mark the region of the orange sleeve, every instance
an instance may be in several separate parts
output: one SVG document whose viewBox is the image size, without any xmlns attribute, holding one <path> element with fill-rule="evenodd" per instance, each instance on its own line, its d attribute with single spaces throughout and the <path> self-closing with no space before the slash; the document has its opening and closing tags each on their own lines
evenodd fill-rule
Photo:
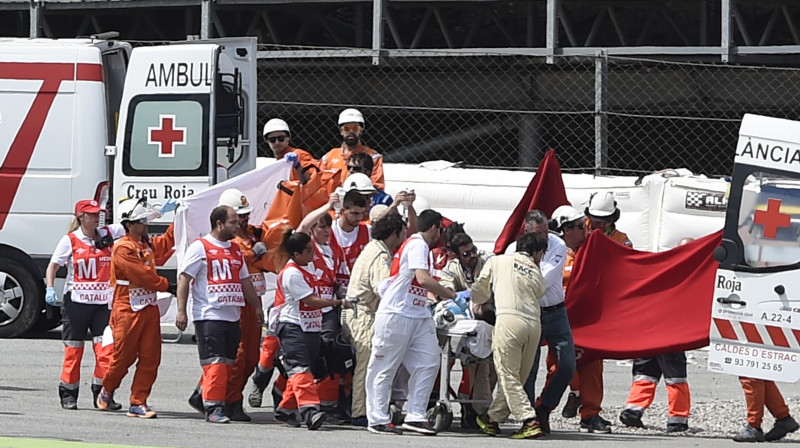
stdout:
<svg viewBox="0 0 800 448">
<path fill-rule="evenodd" d="M 169 286 L 168 280 L 157 273 L 154 263 L 146 264 L 146 259 L 139 248 L 135 243 L 127 241 L 121 241 L 115 245 L 112 255 L 112 261 L 114 268 L 115 278 L 118 280 L 128 280 L 132 285 L 163 292 L 167 290 Z"/>
<path fill-rule="evenodd" d="M 173 249 L 175 244 L 174 231 L 174 222 L 169 226 L 164 234 L 150 238 L 152 248 L 156 259 L 161 259 L 170 254 Z"/>
<path fill-rule="evenodd" d="M 304 171 L 311 170 L 319 170 L 319 163 L 311 154 L 306 151 L 297 149 L 299 150 L 294 151 L 298 154 L 298 158 L 300 165 Z"/>
<path fill-rule="evenodd" d="M 241 250 L 246 264 L 248 268 L 252 267 L 256 260 L 254 252 L 252 251 L 252 247 L 249 241 L 237 236 L 234 240 L 239 246 Z"/>
<path fill-rule="evenodd" d="M 373 168 L 371 176 L 371 180 L 374 186 L 384 191 L 385 187 L 385 182 L 383 168 L 383 156 L 373 157 Z"/>
</svg>

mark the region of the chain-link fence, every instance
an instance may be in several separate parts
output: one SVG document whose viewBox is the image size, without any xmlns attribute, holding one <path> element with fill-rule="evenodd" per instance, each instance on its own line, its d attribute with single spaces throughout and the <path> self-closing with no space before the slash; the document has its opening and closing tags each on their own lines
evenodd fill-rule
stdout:
<svg viewBox="0 0 800 448">
<path fill-rule="evenodd" d="M 364 114 L 367 128 L 362 141 L 382 153 L 387 161 L 412 163 L 440 159 L 487 167 L 535 167 L 547 148 L 555 149 L 565 172 L 644 173 L 681 166 L 708 175 L 730 174 L 740 119 L 745 112 L 800 119 L 800 69 L 671 62 L 655 60 L 599 56 L 594 58 L 557 57 L 552 65 L 540 57 L 494 54 L 458 56 L 430 51 L 392 57 L 384 55 L 377 66 L 365 50 L 323 50 L 260 46 L 259 71 L 259 124 L 272 117 L 283 117 L 292 126 L 293 144 L 320 156 L 340 143 L 336 120 L 341 109 L 355 106 Z M 261 142 L 260 153 L 269 156 L 269 147 Z"/>
</svg>

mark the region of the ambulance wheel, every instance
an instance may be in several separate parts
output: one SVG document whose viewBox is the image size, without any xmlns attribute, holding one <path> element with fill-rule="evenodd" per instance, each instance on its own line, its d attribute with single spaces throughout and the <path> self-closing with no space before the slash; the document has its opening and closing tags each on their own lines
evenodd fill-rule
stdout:
<svg viewBox="0 0 800 448">
<path fill-rule="evenodd" d="M 404 421 L 404 417 L 402 411 L 402 409 L 397 406 L 392 402 L 389 407 L 389 412 L 392 424 L 396 426 L 402 425 Z"/>
<path fill-rule="evenodd" d="M 0 255 L 0 337 L 5 338 L 15 337 L 23 334 L 31 329 L 39 317 L 43 307 L 44 287 L 40 274 L 34 274 L 35 270 L 30 268 L 24 260 L 20 259 L 12 253 Z"/>
<path fill-rule="evenodd" d="M 445 431 L 451 426 L 453 419 L 453 412 L 448 403 L 440 400 L 432 407 L 427 410 L 427 417 L 429 422 L 437 432 Z"/>
</svg>

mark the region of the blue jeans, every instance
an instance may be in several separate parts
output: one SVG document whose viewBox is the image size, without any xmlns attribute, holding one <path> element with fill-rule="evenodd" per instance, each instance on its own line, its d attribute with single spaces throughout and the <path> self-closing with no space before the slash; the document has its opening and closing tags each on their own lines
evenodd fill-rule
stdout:
<svg viewBox="0 0 800 448">
<path fill-rule="evenodd" d="M 556 373 L 541 394 L 541 403 L 549 410 L 555 409 L 573 377 L 576 367 L 575 348 L 565 306 L 555 310 L 541 313 L 542 340 L 547 341 L 551 350 L 554 350 L 558 360 Z M 537 351 L 533 367 L 524 387 L 532 405 L 536 402 L 535 386 L 541 351 L 540 347 Z"/>
</svg>

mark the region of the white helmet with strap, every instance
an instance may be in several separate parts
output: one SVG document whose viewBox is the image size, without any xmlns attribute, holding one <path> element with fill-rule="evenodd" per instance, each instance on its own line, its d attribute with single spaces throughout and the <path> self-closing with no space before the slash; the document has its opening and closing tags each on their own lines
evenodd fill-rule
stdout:
<svg viewBox="0 0 800 448">
<path fill-rule="evenodd" d="M 550 229 L 554 231 L 561 231 L 564 225 L 575 221 L 585 219 L 585 215 L 570 205 L 562 205 L 555 209 L 552 215 Z"/>
<path fill-rule="evenodd" d="M 290 129 L 288 125 L 284 120 L 277 118 L 273 118 L 266 122 L 263 128 L 262 136 L 266 136 L 270 133 L 280 131 L 286 132 L 290 137 L 291 135 Z"/>
<path fill-rule="evenodd" d="M 619 218 L 620 212 L 615 201 L 613 192 L 607 191 L 592 194 L 589 205 L 585 210 L 585 214 L 591 218 L 603 221 L 616 222 Z"/>
<path fill-rule="evenodd" d="M 123 200 L 119 205 L 120 219 L 121 222 L 133 222 L 145 219 L 149 222 L 160 217 L 161 216 L 160 212 L 154 209 L 147 203 L 145 198 L 132 198 Z"/>
<path fill-rule="evenodd" d="M 369 177 L 362 173 L 353 173 L 348 176 L 345 180 L 343 186 L 346 193 L 352 190 L 356 190 L 362 193 L 367 194 L 374 193 L 377 191 L 374 186 Z"/>
<path fill-rule="evenodd" d="M 339 127 L 340 126 L 347 123 L 359 123 L 363 128 L 365 124 L 363 116 L 361 112 L 356 109 L 352 108 L 348 108 L 341 112 L 339 116 L 338 123 Z"/>
<path fill-rule="evenodd" d="M 234 209 L 237 214 L 248 214 L 253 210 L 244 194 L 239 190 L 235 188 L 229 188 L 222 192 L 220 196 L 218 206 L 228 206 Z"/>
</svg>

